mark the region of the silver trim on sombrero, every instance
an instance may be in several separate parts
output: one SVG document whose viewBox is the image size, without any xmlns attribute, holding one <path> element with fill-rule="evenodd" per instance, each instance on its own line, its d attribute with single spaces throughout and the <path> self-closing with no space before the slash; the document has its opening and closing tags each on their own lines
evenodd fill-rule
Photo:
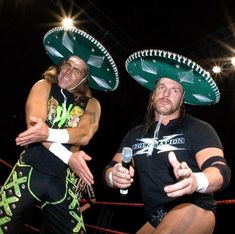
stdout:
<svg viewBox="0 0 235 234">
<path fill-rule="evenodd" d="M 118 70 L 116 65 L 112 57 L 102 44 L 90 35 L 80 29 L 78 29 L 73 27 L 67 28 L 61 27 L 57 27 L 48 31 L 44 36 L 43 41 L 45 42 L 46 38 L 55 32 L 62 31 L 68 31 L 79 34 L 90 41 L 102 51 L 110 63 L 114 73 L 116 81 L 115 87 L 112 89 L 108 83 L 103 79 L 98 77 L 94 78 L 92 75 L 91 78 L 100 86 L 109 89 L 115 90 L 118 87 L 119 83 L 119 79 Z M 73 52 L 73 43 L 67 35 L 68 34 L 64 34 L 62 39 L 62 43 L 64 47 L 68 49 L 72 54 Z M 101 62 L 105 60 L 103 56 L 98 59 L 98 56 L 95 58 L 91 56 L 88 60 L 88 64 L 95 67 L 100 68 L 101 66 Z M 46 45 L 45 44 L 46 49 L 52 56 L 56 57 L 63 58 L 63 55 L 53 47 Z M 97 83 L 98 79 L 102 80 L 98 82 Z M 73 39 L 76 40 L 75 36 Z M 95 49 L 90 49 L 93 50 Z"/>
<path fill-rule="evenodd" d="M 220 97 L 220 93 L 218 88 L 215 82 L 212 77 L 211 77 L 209 72 L 204 69 L 199 65 L 190 59 L 187 58 L 182 55 L 167 51 L 154 49 L 150 49 L 148 50 L 144 50 L 138 51 L 130 55 L 127 59 L 125 63 L 125 67 L 128 72 L 128 64 L 134 60 L 139 58 L 141 59 L 145 57 L 153 57 L 151 56 L 160 57 L 177 61 L 179 63 L 186 65 L 192 69 L 192 70 L 188 72 L 193 72 L 193 69 L 194 70 L 200 74 L 208 83 L 211 87 L 215 94 L 216 101 L 214 102 L 216 103 L 219 101 Z M 191 94 L 200 101 L 207 102 L 211 102 L 212 100 L 207 97 L 203 96 L 199 94 Z M 141 84 L 148 83 L 148 81 L 142 77 L 138 76 L 134 76 L 132 77 L 141 83 Z M 186 80 L 182 78 L 185 76 L 180 76 L 182 81 L 186 82 L 184 81 Z M 155 74 L 153 69 L 148 70 L 152 72 L 151 73 Z M 141 60 L 141 64 L 143 63 Z M 146 67 L 142 69 L 146 69 Z M 186 81 L 190 83 L 192 82 Z"/>
</svg>

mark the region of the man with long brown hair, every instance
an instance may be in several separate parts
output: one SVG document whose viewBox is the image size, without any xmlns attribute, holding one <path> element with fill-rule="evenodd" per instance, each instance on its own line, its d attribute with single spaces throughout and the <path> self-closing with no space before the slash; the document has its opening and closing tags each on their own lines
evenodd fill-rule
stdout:
<svg viewBox="0 0 235 234">
<path fill-rule="evenodd" d="M 158 50 L 143 50 L 133 54 L 126 60 L 126 68 L 129 74 L 140 84 L 152 91 L 144 124 L 138 126 L 130 130 L 124 138 L 117 152 L 105 170 L 105 182 L 109 187 L 124 189 L 130 187 L 133 182 L 134 171 L 138 176 L 144 205 L 148 221 L 135 233 L 140 234 L 171 234 L 211 234 L 215 226 L 215 220 L 216 202 L 213 196 L 214 192 L 225 189 L 230 183 L 230 170 L 225 159 L 222 144 L 217 134 L 211 125 L 184 112 L 184 103 L 195 105 L 211 105 L 219 102 L 220 94 L 217 86 L 208 73 L 193 61 L 181 55 L 166 51 Z M 133 165 L 128 169 L 122 166 L 122 150 L 127 146 L 133 151 Z"/>
</svg>

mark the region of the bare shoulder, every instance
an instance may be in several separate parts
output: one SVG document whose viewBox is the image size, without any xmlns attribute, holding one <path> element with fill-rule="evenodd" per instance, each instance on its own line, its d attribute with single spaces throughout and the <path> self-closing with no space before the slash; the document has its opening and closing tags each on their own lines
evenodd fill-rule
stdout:
<svg viewBox="0 0 235 234">
<path fill-rule="evenodd" d="M 42 80 L 37 81 L 32 87 L 30 91 L 29 97 L 31 98 L 35 97 L 42 98 L 42 97 L 44 98 L 48 98 L 49 92 L 50 94 L 51 84 L 49 82 L 44 79 L 40 79 Z"/>
<path fill-rule="evenodd" d="M 45 79 L 41 79 L 39 80 L 35 83 L 34 84 L 32 88 L 33 89 L 42 89 L 40 90 L 50 89 L 51 88 L 51 84 L 46 80 Z"/>
<path fill-rule="evenodd" d="M 98 123 L 101 115 L 101 109 L 100 102 L 95 98 L 93 97 L 89 99 L 85 113 L 89 115 L 91 118 L 92 116 L 93 121 L 97 123 Z"/>
<path fill-rule="evenodd" d="M 101 109 L 100 102 L 98 101 L 99 100 L 93 97 L 92 96 L 89 100 L 88 105 L 89 108 L 93 108 L 101 110 L 99 109 Z"/>
</svg>

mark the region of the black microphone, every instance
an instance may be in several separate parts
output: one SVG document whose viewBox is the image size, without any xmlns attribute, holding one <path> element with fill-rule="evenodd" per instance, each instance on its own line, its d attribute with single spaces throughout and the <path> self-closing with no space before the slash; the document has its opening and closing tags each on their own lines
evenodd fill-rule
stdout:
<svg viewBox="0 0 235 234">
<path fill-rule="evenodd" d="M 128 169 L 128 171 L 131 164 L 132 157 L 133 155 L 132 148 L 128 147 L 124 147 L 122 151 L 122 165 L 123 167 Z M 122 189 L 120 189 L 120 193 L 123 195 L 129 194 L 128 193 L 128 189 L 126 188 Z"/>
</svg>

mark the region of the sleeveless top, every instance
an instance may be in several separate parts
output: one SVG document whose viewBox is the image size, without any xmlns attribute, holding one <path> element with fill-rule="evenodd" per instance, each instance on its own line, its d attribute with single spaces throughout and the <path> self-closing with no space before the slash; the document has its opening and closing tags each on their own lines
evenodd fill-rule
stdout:
<svg viewBox="0 0 235 234">
<path fill-rule="evenodd" d="M 72 93 L 62 89 L 56 84 L 52 84 L 50 94 L 48 100 L 48 110 L 46 122 L 50 128 L 59 129 L 74 127 L 78 126 L 80 119 L 83 114 L 85 110 L 90 97 L 84 96 L 79 97 L 77 101 Z M 66 173 L 68 166 L 40 143 L 35 143 L 30 145 L 23 151 L 21 155 L 24 162 L 30 165 L 37 170 L 42 173 L 58 177 L 62 177 L 66 175 Z M 71 146 L 68 144 L 63 144 L 66 148 L 70 149 Z"/>
</svg>

